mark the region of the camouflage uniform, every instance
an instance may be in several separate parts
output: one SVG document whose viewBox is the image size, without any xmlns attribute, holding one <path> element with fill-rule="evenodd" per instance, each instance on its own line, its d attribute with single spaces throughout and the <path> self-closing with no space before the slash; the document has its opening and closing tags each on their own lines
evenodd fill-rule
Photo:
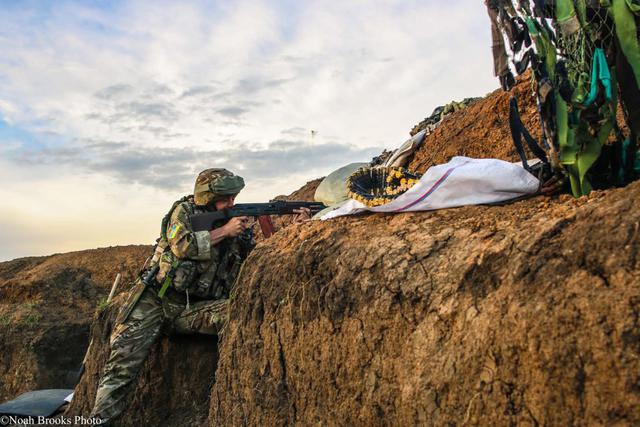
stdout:
<svg viewBox="0 0 640 427">
<path fill-rule="evenodd" d="M 107 421 L 117 417 L 127 406 L 126 398 L 131 386 L 150 350 L 162 332 L 169 333 L 218 335 L 222 332 L 227 316 L 228 296 L 243 261 L 255 244 L 250 234 L 246 233 L 234 238 L 227 238 L 214 246 L 208 231 L 193 232 L 190 220 L 191 215 L 208 211 L 217 197 L 237 194 L 244 185 L 242 179 L 223 169 L 208 169 L 199 175 L 193 196 L 188 196 L 176 201 L 163 221 L 161 235 L 149 267 L 159 266 L 157 275 L 150 286 L 145 286 L 139 278 L 135 284 L 120 312 L 110 339 L 111 352 L 98 387 L 92 415 Z M 164 284 L 168 285 L 162 298 L 158 295 Z"/>
</svg>

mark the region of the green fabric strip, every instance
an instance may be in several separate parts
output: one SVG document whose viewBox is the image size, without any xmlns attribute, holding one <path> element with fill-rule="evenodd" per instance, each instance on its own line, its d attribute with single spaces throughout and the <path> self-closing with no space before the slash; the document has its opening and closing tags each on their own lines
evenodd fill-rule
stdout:
<svg viewBox="0 0 640 427">
<path fill-rule="evenodd" d="M 575 33 L 580 30 L 580 23 L 578 19 L 574 5 L 572 0 L 556 0 L 555 7 L 556 20 L 561 32 L 565 35 L 570 35 Z"/>
<path fill-rule="evenodd" d="M 569 131 L 568 108 L 566 103 L 556 90 L 555 96 L 556 104 L 556 118 L 557 134 L 559 150 L 559 159 L 560 163 L 566 165 L 575 163 L 578 149 L 575 143 L 574 133 Z"/>
<path fill-rule="evenodd" d="M 533 38 L 535 44 L 538 57 L 543 60 L 550 80 L 553 80 L 555 75 L 556 57 L 556 52 L 555 48 L 551 43 L 551 39 L 544 28 L 540 27 L 532 18 L 526 18 L 525 22 L 532 38 Z"/>
<path fill-rule="evenodd" d="M 612 83 L 611 74 L 606 59 L 606 57 L 602 48 L 596 48 L 593 57 L 591 83 L 589 97 L 585 100 L 583 105 L 586 107 L 592 104 L 596 100 L 598 91 L 598 83 L 602 84 L 605 90 L 606 101 L 611 101 L 612 97 Z"/>
<path fill-rule="evenodd" d="M 630 10 L 636 15 L 640 16 L 640 1 L 636 0 L 626 0 L 627 5 Z"/>
<path fill-rule="evenodd" d="M 158 291 L 158 296 L 161 300 L 163 298 L 167 290 L 171 284 L 173 280 L 174 274 L 175 276 L 175 271 L 178 266 L 178 261 L 174 261 L 172 264 L 171 269 L 167 274 L 164 280 L 161 288 L 159 292 Z"/>
<path fill-rule="evenodd" d="M 615 22 L 616 35 L 622 50 L 633 71 L 637 83 L 640 87 L 640 46 L 638 41 L 636 24 L 634 17 L 634 13 L 640 13 L 640 6 L 630 0 L 612 0 L 610 10 Z"/>
<path fill-rule="evenodd" d="M 588 194 L 592 189 L 592 187 L 586 176 L 588 172 L 600 156 L 602 147 L 607 141 L 613 129 L 613 125 L 615 121 L 615 110 L 618 101 L 617 97 L 617 93 L 610 90 L 607 94 L 608 100 L 600 109 L 600 114 L 605 120 L 595 137 L 591 135 L 588 129 L 588 123 L 585 121 L 580 121 L 580 125 L 573 133 L 576 141 L 580 141 L 581 148 L 578 151 L 575 143 L 576 151 L 575 162 L 565 165 L 569 175 L 573 196 L 577 197 Z M 609 73 L 609 84 L 613 87 L 617 87 L 617 82 L 615 78 L 615 67 L 612 67 Z M 602 56 L 599 60 L 594 58 L 594 62 L 600 62 L 599 67 L 606 66 L 606 58 L 603 51 Z M 592 87 L 598 83 L 592 81 Z"/>
</svg>

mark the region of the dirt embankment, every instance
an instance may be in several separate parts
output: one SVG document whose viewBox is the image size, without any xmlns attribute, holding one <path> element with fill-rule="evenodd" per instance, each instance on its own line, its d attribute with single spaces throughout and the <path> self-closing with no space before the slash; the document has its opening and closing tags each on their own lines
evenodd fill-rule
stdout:
<svg viewBox="0 0 640 427">
<path fill-rule="evenodd" d="M 140 267 L 140 263 L 150 251 L 149 246 L 129 246 L 125 247 L 96 249 L 42 257 L 22 258 L 0 264 L 0 402 L 27 391 L 45 388 L 73 388 L 78 370 L 89 340 L 89 331 L 92 317 L 100 300 L 104 300 L 118 272 L 122 273 L 122 291 Z"/>
<path fill-rule="evenodd" d="M 522 78 L 518 78 L 518 82 L 510 92 L 505 92 L 499 89 L 463 109 L 446 116 L 434 132 L 426 137 L 420 149 L 409 164 L 407 168 L 423 173 L 431 166 L 448 162 L 453 156 L 466 156 L 476 158 L 495 158 L 512 161 L 519 160 L 513 144 L 508 121 L 509 113 L 509 98 L 514 95 L 518 100 L 522 121 L 535 138 L 539 140 L 541 133 L 540 122 L 528 73 Z M 422 129 L 418 127 L 413 130 L 415 134 Z"/>
<path fill-rule="evenodd" d="M 221 344 L 217 377 L 211 396 L 209 425 L 639 425 L 640 417 L 640 182 L 623 189 L 601 192 L 577 200 L 564 196 L 552 199 L 536 198 L 504 206 L 464 208 L 394 216 L 372 215 L 292 226 L 259 245 L 247 260 L 231 309 L 230 323 Z"/>
<path fill-rule="evenodd" d="M 123 297 L 153 247 L 145 245 L 96 249 L 42 257 L 23 258 L 0 263 L 0 389 L 0 401 L 8 400 L 24 392 L 44 388 L 75 388 L 80 366 L 90 341 L 94 341 L 82 378 L 75 391 L 76 395 L 67 415 L 89 415 L 94 399 L 98 380 L 109 351 L 108 341 L 113 322 Z M 202 425 L 206 421 L 210 391 L 217 362 L 217 342 L 209 338 L 195 337 L 177 337 L 161 340 L 150 356 L 141 375 L 131 406 L 131 411 L 120 420 L 121 425 L 162 425 L 169 426 Z M 110 306 L 100 309 L 118 272 L 123 275 L 116 297 Z"/>
</svg>

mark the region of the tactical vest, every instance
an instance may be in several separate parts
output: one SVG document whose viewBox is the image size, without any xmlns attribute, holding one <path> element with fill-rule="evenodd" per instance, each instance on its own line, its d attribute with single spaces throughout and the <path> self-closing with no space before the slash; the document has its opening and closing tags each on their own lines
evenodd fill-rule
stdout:
<svg viewBox="0 0 640 427">
<path fill-rule="evenodd" d="M 187 259 L 179 259 L 171 250 L 167 239 L 166 230 L 175 209 L 180 205 L 190 215 L 207 212 L 206 208 L 193 204 L 193 196 L 187 196 L 175 202 L 170 210 L 163 219 L 161 233 L 150 267 L 159 264 L 159 270 L 155 281 L 162 286 L 169 276 L 171 281 L 170 286 L 180 293 L 202 299 L 215 299 L 228 298 L 232 286 L 240 269 L 242 263 L 255 244 L 249 229 L 248 231 L 235 238 L 227 238 L 215 245 L 211 245 L 211 259 L 202 261 Z"/>
</svg>

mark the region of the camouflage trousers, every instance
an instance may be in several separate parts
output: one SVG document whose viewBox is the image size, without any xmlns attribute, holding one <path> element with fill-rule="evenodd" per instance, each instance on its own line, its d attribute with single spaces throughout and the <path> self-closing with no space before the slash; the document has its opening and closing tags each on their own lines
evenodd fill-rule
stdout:
<svg viewBox="0 0 640 427">
<path fill-rule="evenodd" d="M 116 324 L 110 339 L 111 351 L 100 380 L 93 409 L 91 415 L 109 421 L 121 414 L 127 405 L 127 397 L 135 379 L 151 349 L 163 331 L 168 334 L 197 334 L 218 335 L 222 332 L 227 316 L 228 299 L 195 302 L 186 307 L 186 303 L 175 297 L 174 293 L 168 292 L 161 301 L 153 289 L 145 289 L 134 308 L 123 322 Z"/>
</svg>

